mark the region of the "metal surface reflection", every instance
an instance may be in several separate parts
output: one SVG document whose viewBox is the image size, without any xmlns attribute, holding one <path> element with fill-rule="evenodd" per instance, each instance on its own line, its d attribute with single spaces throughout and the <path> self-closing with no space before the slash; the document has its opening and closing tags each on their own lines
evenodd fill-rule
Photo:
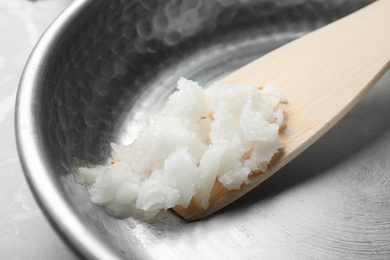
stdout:
<svg viewBox="0 0 390 260">
<path fill-rule="evenodd" d="M 111 218 L 90 202 L 86 189 L 74 183 L 72 172 L 80 163 L 104 163 L 110 155 L 109 141 L 126 142 L 127 133 L 147 114 L 158 108 L 172 90 L 177 79 L 184 76 L 206 85 L 248 62 L 297 37 L 366 5 L 371 1 L 320 1 L 316 0 L 276 1 L 204 1 L 115 1 L 78 0 L 54 23 L 38 45 L 26 68 L 18 96 L 17 129 L 19 149 L 27 177 L 40 203 L 50 219 L 70 245 L 86 258 L 180 258 L 184 255 L 190 259 L 220 259 L 228 257 L 241 259 L 278 258 L 390 258 L 390 189 L 389 162 L 390 126 L 387 120 L 390 77 L 386 75 L 360 104 L 326 136 L 268 181 L 249 194 L 210 218 L 192 223 L 187 223 L 172 214 L 154 224 Z"/>
</svg>

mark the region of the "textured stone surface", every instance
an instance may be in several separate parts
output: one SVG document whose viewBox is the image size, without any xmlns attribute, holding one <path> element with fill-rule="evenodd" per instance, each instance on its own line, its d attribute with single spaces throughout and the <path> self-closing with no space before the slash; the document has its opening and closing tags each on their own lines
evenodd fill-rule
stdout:
<svg viewBox="0 0 390 260">
<path fill-rule="evenodd" d="M 0 1 L 0 30 L 1 34 L 0 47 L 0 142 L 0 154 L 0 259 L 77 259 L 71 249 L 67 247 L 50 225 L 34 199 L 25 178 L 19 161 L 15 142 L 14 123 L 15 99 L 20 77 L 28 56 L 41 35 L 54 18 L 66 7 L 70 4 L 71 0 L 53 0 L 41 1 L 32 3 L 25 0 L 14 0 L 10 1 Z"/>
</svg>

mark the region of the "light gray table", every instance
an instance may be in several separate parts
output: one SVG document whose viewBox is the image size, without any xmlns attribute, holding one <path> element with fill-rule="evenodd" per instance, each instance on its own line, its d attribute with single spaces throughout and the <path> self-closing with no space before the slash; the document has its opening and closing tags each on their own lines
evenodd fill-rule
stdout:
<svg viewBox="0 0 390 260">
<path fill-rule="evenodd" d="M 18 158 L 14 133 L 14 115 L 15 99 L 19 80 L 25 63 L 31 51 L 41 35 L 48 26 L 62 10 L 70 4 L 72 0 L 49 0 L 33 2 L 25 0 L 0 0 L 0 127 L 0 250 L 0 259 L 4 260 L 13 259 L 76 259 L 76 257 L 57 235 L 39 208 L 25 180 Z"/>
</svg>

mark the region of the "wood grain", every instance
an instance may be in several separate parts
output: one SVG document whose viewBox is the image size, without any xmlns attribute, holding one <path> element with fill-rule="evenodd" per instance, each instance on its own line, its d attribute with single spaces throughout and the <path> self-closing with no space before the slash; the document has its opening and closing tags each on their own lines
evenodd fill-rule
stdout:
<svg viewBox="0 0 390 260">
<path fill-rule="evenodd" d="M 210 204 L 207 210 L 202 209 L 194 200 L 187 209 L 179 206 L 173 209 L 187 221 L 203 218 L 224 207 L 253 189 L 289 162 L 324 134 L 356 104 L 362 97 L 390 67 L 390 0 L 380 0 L 344 18 L 292 42 L 272 52 L 236 71 L 222 80 L 232 83 L 254 83 L 272 84 L 283 92 L 288 100 L 286 111 L 288 117 L 287 126 L 280 135 L 282 140 L 286 147 L 278 159 L 273 161 L 266 173 L 260 174 L 251 179 L 250 183 L 242 186 L 240 190 L 229 191 L 217 182 L 214 186 L 210 199 Z"/>
</svg>

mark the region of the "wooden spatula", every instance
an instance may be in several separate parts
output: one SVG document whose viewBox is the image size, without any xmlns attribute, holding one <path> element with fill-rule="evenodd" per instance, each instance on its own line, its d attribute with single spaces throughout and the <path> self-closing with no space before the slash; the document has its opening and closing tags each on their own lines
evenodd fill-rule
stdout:
<svg viewBox="0 0 390 260">
<path fill-rule="evenodd" d="M 352 108 L 385 72 L 390 66 L 390 0 L 380 0 L 344 18 L 290 43 L 245 66 L 222 80 L 232 83 L 254 83 L 272 84 L 283 92 L 287 98 L 288 104 L 285 109 L 288 119 L 286 128 L 281 132 L 280 136 L 286 148 L 271 163 L 267 172 L 252 176 L 250 183 L 242 186 L 240 190 L 227 190 L 217 180 L 211 193 L 209 207 L 205 210 L 193 199 L 189 207 L 185 208 L 178 206 L 173 209 L 186 220 L 195 220 L 205 217 L 222 208 L 245 194 L 257 186 L 298 155 L 309 146 L 318 139 Z"/>
</svg>

